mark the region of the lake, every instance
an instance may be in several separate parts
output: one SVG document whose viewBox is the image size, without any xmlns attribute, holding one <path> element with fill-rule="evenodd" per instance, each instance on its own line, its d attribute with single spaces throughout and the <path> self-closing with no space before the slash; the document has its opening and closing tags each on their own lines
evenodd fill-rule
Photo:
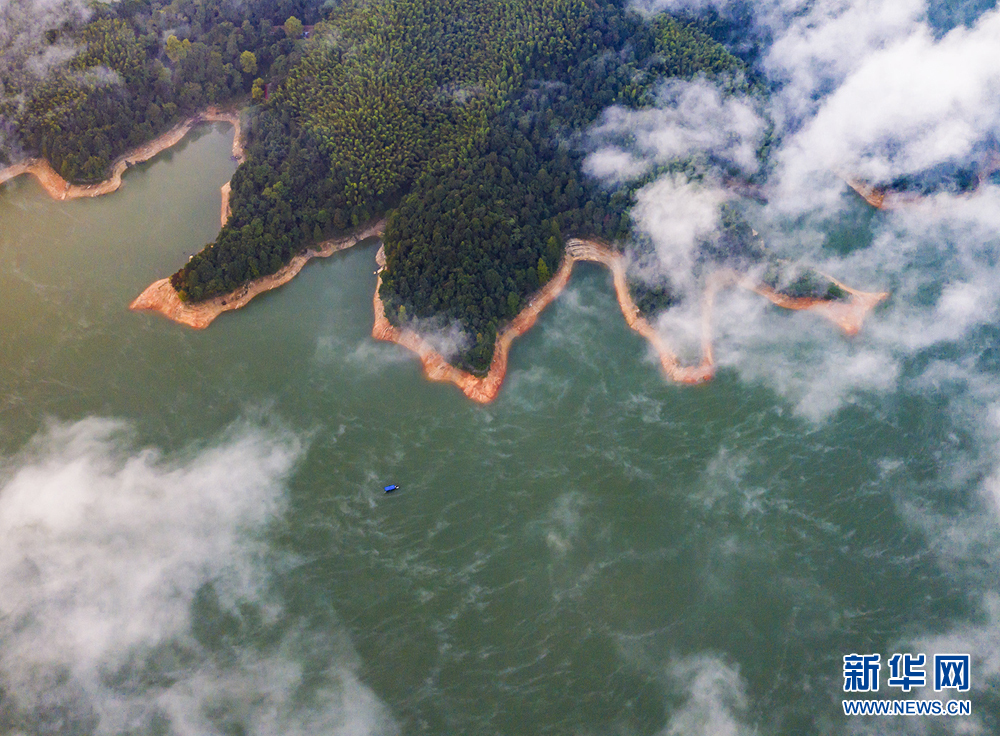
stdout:
<svg viewBox="0 0 1000 736">
<path fill-rule="evenodd" d="M 453 386 L 426 382 L 413 355 L 370 338 L 376 240 L 308 265 L 294 281 L 197 332 L 126 307 L 147 284 L 172 272 L 218 232 L 219 188 L 233 173 L 230 128 L 204 125 L 173 150 L 127 172 L 121 191 L 99 199 L 55 202 L 24 177 L 0 190 L 0 733 L 829 734 L 999 727 L 996 461 L 999 423 L 995 236 L 973 234 L 960 214 L 874 214 L 847 196 L 838 219 L 796 225 L 824 235 L 806 254 L 849 285 L 894 291 L 856 338 L 846 339 L 814 315 L 786 313 L 749 294 L 729 294 L 719 306 L 718 378 L 698 387 L 670 385 L 618 311 L 609 273 L 595 265 L 578 264 L 565 293 L 513 347 L 507 382 L 493 405 L 476 406 Z M 848 719 L 843 715 L 843 656 L 850 653 L 973 652 L 971 719 Z M 884 685 L 878 697 L 912 697 Z"/>
</svg>

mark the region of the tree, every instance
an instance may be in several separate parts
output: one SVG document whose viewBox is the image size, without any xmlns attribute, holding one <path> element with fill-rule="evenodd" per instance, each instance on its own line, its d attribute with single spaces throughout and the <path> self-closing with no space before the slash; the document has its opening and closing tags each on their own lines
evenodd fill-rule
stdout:
<svg viewBox="0 0 1000 736">
<path fill-rule="evenodd" d="M 260 78 L 256 78 L 253 83 L 251 93 L 253 102 L 257 103 L 264 99 L 265 91 L 265 82 Z"/>
<path fill-rule="evenodd" d="M 250 51 L 243 51 L 240 57 L 240 65 L 244 73 L 254 75 L 257 71 L 257 59 L 255 54 Z"/>
<path fill-rule="evenodd" d="M 543 285 L 550 279 L 551 275 L 549 270 L 545 262 L 542 258 L 539 258 L 537 266 L 537 273 L 539 284 Z"/>
<path fill-rule="evenodd" d="M 167 39 L 165 47 L 167 56 L 173 63 L 177 63 L 180 60 L 181 46 L 180 40 L 175 35 L 171 34 Z"/>
<path fill-rule="evenodd" d="M 284 25 L 285 32 L 288 38 L 293 39 L 299 38 L 303 32 L 303 23 L 294 16 L 290 16 L 286 21 Z"/>
<path fill-rule="evenodd" d="M 170 35 L 166 42 L 166 53 L 168 57 L 173 63 L 177 63 L 186 57 L 191 45 L 189 39 L 180 40 L 174 35 Z"/>
</svg>

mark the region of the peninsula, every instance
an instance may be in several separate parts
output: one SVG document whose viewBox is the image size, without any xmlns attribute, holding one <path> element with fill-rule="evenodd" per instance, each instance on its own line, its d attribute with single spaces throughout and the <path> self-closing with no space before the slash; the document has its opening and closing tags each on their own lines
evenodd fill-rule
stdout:
<svg viewBox="0 0 1000 736">
<path fill-rule="evenodd" d="M 308 261 L 314 258 L 324 258 L 351 247 L 365 240 L 381 236 L 384 231 L 385 221 L 379 221 L 350 236 L 325 241 L 301 252 L 277 272 L 246 283 L 234 292 L 195 303 L 182 301 L 168 278 L 158 280 L 145 289 L 128 307 L 134 311 L 154 311 L 177 323 L 196 329 L 205 329 L 217 317 L 224 312 L 241 308 L 258 295 L 279 287 L 294 278 Z"/>
<path fill-rule="evenodd" d="M 197 125 L 212 122 L 222 122 L 232 125 L 235 130 L 232 155 L 240 164 L 244 159 L 239 112 L 223 111 L 211 107 L 190 117 L 154 139 L 121 156 L 113 163 L 109 177 L 102 182 L 86 185 L 71 184 L 56 172 L 47 160 L 38 158 L 29 159 L 0 169 L 0 185 L 22 175 L 31 175 L 38 181 L 49 196 L 60 201 L 101 196 L 115 192 L 122 186 L 122 176 L 130 167 L 147 161 L 166 150 L 176 145 Z M 229 187 L 228 182 L 223 188 L 224 206 Z"/>
</svg>

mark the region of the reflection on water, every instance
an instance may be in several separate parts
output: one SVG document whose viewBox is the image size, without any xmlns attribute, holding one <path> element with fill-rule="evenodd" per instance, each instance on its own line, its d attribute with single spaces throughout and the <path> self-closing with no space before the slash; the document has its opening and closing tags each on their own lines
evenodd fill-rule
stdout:
<svg viewBox="0 0 1000 736">
<path fill-rule="evenodd" d="M 998 710 L 987 695 L 997 562 L 995 509 L 984 494 L 994 487 L 993 328 L 974 318 L 949 341 L 905 337 L 907 325 L 933 324 L 934 309 L 961 309 L 926 295 L 948 277 L 971 280 L 945 256 L 937 272 L 887 254 L 884 232 L 897 227 L 919 253 L 922 241 L 894 220 L 853 218 L 837 231 L 838 275 L 890 283 L 897 294 L 858 341 L 846 342 L 826 325 L 762 305 L 756 313 L 720 305 L 723 369 L 715 383 L 693 388 L 664 383 L 642 339 L 623 324 L 606 271 L 580 268 L 565 294 L 513 348 L 508 382 L 495 404 L 476 407 L 451 386 L 427 383 L 404 350 L 370 340 L 374 244 L 310 264 L 295 281 L 197 333 L 125 307 L 147 283 L 170 272 L 218 230 L 218 187 L 232 174 L 228 132 L 206 128 L 169 154 L 129 172 L 121 192 L 95 201 L 50 202 L 30 180 L 0 192 L 0 512 L 0 732 L 437 733 L 847 733 L 884 724 L 848 723 L 841 712 L 841 656 L 856 651 L 891 653 L 904 646 L 970 648 L 978 658 L 974 718 L 989 732 Z M 387 482 L 403 486 L 391 497 L 380 492 Z"/>
</svg>

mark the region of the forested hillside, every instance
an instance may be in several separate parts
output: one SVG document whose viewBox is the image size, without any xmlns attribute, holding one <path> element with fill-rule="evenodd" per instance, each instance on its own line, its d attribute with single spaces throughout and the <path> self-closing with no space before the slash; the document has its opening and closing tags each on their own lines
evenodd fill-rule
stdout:
<svg viewBox="0 0 1000 736">
<path fill-rule="evenodd" d="M 650 23 L 615 2 L 584 0 L 457 0 L 373 0 L 341 3 L 315 31 L 302 58 L 256 114 L 250 126 L 248 160 L 233 176 L 231 218 L 216 240 L 171 278 L 183 299 L 200 300 L 231 291 L 246 281 L 274 272 L 306 245 L 391 212 L 385 242 L 388 263 L 381 292 L 390 320 L 458 321 L 471 338 L 468 350 L 456 360 L 475 371 L 489 366 L 496 330 L 557 267 L 568 235 L 595 235 L 612 241 L 626 234 L 632 191 L 603 189 L 581 172 L 582 155 L 574 140 L 609 104 L 646 105 L 651 85 L 666 76 L 692 77 L 699 74 L 745 80 L 743 64 L 695 27 L 664 16 Z"/>
<path fill-rule="evenodd" d="M 279 78 L 298 62 L 302 19 L 316 19 L 320 0 L 173 0 L 131 0 L 117 3 L 93 3 L 89 17 L 76 23 L 63 22 L 45 30 L 39 42 L 29 45 L 16 42 L 28 33 L 0 40 L 0 53 L 5 57 L 0 67 L 0 131 L 8 133 L 2 153 L 8 158 L 17 154 L 45 156 L 65 179 L 82 183 L 103 179 L 114 159 L 203 107 L 246 97 L 256 78 Z M 0 9 L 5 28 L 13 29 L 33 22 L 29 7 L 14 2 Z M 283 25 L 291 16 L 298 25 L 298 33 L 287 33 Z"/>
</svg>

